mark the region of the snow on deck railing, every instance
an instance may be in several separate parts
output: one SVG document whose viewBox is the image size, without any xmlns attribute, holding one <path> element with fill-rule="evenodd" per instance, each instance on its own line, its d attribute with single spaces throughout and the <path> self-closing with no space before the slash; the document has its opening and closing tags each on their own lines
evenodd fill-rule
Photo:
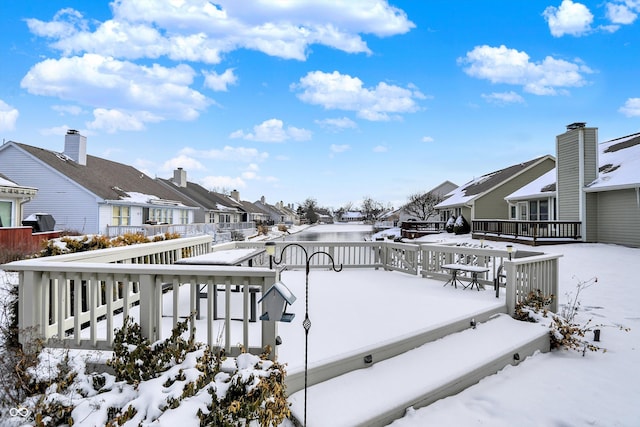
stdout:
<svg viewBox="0 0 640 427">
<path fill-rule="evenodd" d="M 530 293 L 539 290 L 546 296 L 554 295 L 550 310 L 556 313 L 558 305 L 559 278 L 558 273 L 559 259 L 562 255 L 545 254 L 541 252 L 523 251 L 512 252 L 510 261 L 509 254 L 506 250 L 468 246 L 447 245 L 441 244 L 421 244 L 421 273 L 423 277 L 447 280 L 451 278 L 451 272 L 441 267 L 446 264 L 457 263 L 489 268 L 487 272 L 478 274 L 478 282 L 483 285 L 497 286 L 504 286 L 506 290 L 506 301 L 508 313 L 513 315 L 517 303 L 523 301 Z M 505 275 L 504 281 L 500 276 Z"/>
<path fill-rule="evenodd" d="M 179 259 L 219 250 L 265 247 L 265 242 L 232 242 L 212 247 L 210 237 L 203 236 L 20 261 L 4 265 L 4 270 L 19 271 L 19 325 L 24 343 L 34 333 L 53 345 L 57 343 L 71 348 L 112 348 L 113 330 L 122 325 L 124 317 L 131 316 L 138 320 L 144 335 L 152 341 L 169 336 L 171 328 L 180 320 L 196 313 L 198 330 L 206 330 L 207 343 L 213 347 L 222 347 L 229 356 L 240 351 L 230 343 L 240 344 L 249 352 L 260 353 L 267 344 L 275 351 L 276 327 L 274 322 L 256 321 L 256 293 L 264 294 L 277 280 L 279 273 L 267 255 L 262 254 L 253 260 L 253 267 L 190 265 L 173 265 Z M 516 304 L 537 288 L 546 295 L 558 293 L 558 255 L 519 251 L 510 262 L 507 251 L 487 248 L 436 244 L 411 244 L 386 241 L 339 242 L 277 241 L 275 258 L 289 268 L 304 268 L 308 261 L 310 268 L 331 268 L 330 258 L 320 254 L 309 259 L 297 245 L 304 247 L 308 256 L 316 252 L 326 252 L 332 256 L 336 265 L 345 268 L 379 268 L 443 280 L 450 279 L 451 273 L 441 267 L 445 264 L 460 263 L 489 268 L 487 272 L 478 275 L 478 283 L 492 286 L 500 274 L 500 265 L 506 276 L 506 302 L 509 313 L 513 313 Z M 219 293 L 224 315 L 221 319 L 213 318 L 218 310 Z M 207 319 L 199 320 L 201 313 L 207 313 Z M 240 322 L 231 322 L 232 313 Z M 283 252 L 284 248 L 292 243 L 296 244 Z M 555 301 L 551 311 L 558 309 Z"/>
<path fill-rule="evenodd" d="M 300 248 L 293 245 L 283 253 L 284 247 L 292 243 L 302 246 L 307 252 L 307 256 L 317 252 L 327 252 L 333 259 L 336 266 L 341 265 L 345 268 L 382 268 L 388 270 L 393 270 L 415 275 L 418 273 L 419 261 L 419 246 L 414 244 L 379 241 L 359 241 L 355 242 L 333 241 L 276 241 L 275 259 L 290 268 L 304 268 L 306 264 L 305 254 Z M 315 269 L 330 268 L 332 262 L 327 255 L 319 254 L 310 259 L 308 267 Z M 223 247 L 225 249 L 234 248 L 254 248 L 263 247 L 264 243 L 260 242 L 231 242 Z M 214 251 L 219 247 L 215 246 Z"/>
</svg>

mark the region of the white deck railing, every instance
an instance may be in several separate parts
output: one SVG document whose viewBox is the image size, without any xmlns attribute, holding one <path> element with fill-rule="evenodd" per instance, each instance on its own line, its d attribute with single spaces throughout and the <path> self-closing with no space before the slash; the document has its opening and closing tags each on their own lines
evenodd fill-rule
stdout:
<svg viewBox="0 0 640 427">
<path fill-rule="evenodd" d="M 512 316 L 517 303 L 522 301 L 532 292 L 540 290 L 544 296 L 555 295 L 550 310 L 556 312 L 558 307 L 559 263 L 560 255 L 552 255 L 539 252 L 518 251 L 513 253 L 511 258 L 506 250 L 438 244 L 421 244 L 421 276 L 446 280 L 451 278 L 451 272 L 441 266 L 446 264 L 457 263 L 489 268 L 487 272 L 478 275 L 478 283 L 493 286 L 497 283 L 506 288 L 506 301 L 508 313 Z M 498 274 L 504 274 L 506 278 L 502 281 Z"/>
<path fill-rule="evenodd" d="M 263 293 L 276 282 L 277 272 L 269 267 L 269 257 L 263 254 L 253 260 L 253 267 L 233 267 L 186 265 L 173 265 L 179 259 L 224 249 L 253 247 L 264 248 L 265 242 L 232 242 L 211 248 L 211 237 L 203 236 L 20 261 L 4 265 L 4 270 L 19 271 L 19 324 L 23 342 L 34 333 L 53 345 L 58 344 L 73 348 L 112 348 L 113 330 L 121 325 L 124 318 L 135 313 L 144 335 L 152 341 L 168 336 L 170 328 L 180 320 L 206 308 L 207 319 L 198 323 L 206 328 L 207 343 L 213 347 L 223 347 L 229 356 L 239 352 L 231 343 L 238 343 L 251 352 L 261 352 L 267 344 L 274 350 L 277 332 L 275 321 L 249 322 L 256 313 L 253 303 L 257 292 Z M 433 244 L 409 244 L 386 241 L 366 242 L 276 242 L 276 259 L 289 268 L 304 268 L 307 261 L 302 250 L 296 245 L 282 252 L 285 246 L 291 243 L 304 247 L 309 255 L 318 252 L 326 252 L 332 255 L 336 265 L 345 268 L 383 268 L 443 280 L 450 279 L 450 273 L 442 268 L 442 264 L 461 263 L 487 267 L 489 271 L 478 276 L 478 281 L 485 285 L 493 285 L 501 264 L 506 275 L 506 302 L 509 313 L 513 313 L 516 303 L 526 297 L 529 292 L 539 289 L 546 295 L 558 295 L 558 256 L 518 252 L 519 257 L 509 261 L 507 251 L 483 248 Z M 309 260 L 310 268 L 330 268 L 329 257 L 319 254 Z M 231 321 L 232 297 L 241 300 L 241 323 Z M 222 294 L 224 317 L 216 320 L 212 314 L 218 309 L 218 294 Z M 557 310 L 557 297 L 554 304 L 552 311 Z"/>
</svg>

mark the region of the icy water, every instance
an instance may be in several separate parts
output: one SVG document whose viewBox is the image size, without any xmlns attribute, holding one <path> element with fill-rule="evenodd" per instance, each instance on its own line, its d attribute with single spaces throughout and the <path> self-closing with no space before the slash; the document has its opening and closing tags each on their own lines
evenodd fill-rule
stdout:
<svg viewBox="0 0 640 427">
<path fill-rule="evenodd" d="M 372 226 L 368 225 L 340 224 L 328 224 L 322 225 L 314 226 L 300 232 L 285 237 L 285 241 L 363 241 L 371 237 L 373 230 Z"/>
</svg>

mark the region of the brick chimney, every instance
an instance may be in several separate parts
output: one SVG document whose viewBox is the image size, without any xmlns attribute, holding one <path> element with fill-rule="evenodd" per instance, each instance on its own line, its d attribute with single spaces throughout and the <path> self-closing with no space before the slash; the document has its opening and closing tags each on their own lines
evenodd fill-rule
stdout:
<svg viewBox="0 0 640 427">
<path fill-rule="evenodd" d="M 187 187 L 187 172 L 180 167 L 175 170 L 174 171 L 173 181 L 178 187 L 182 187 L 183 188 Z"/>
<path fill-rule="evenodd" d="M 63 154 L 70 158 L 80 165 L 86 165 L 87 154 L 86 153 L 86 137 L 81 135 L 78 130 L 69 129 L 65 137 L 65 143 L 64 150 Z"/>
</svg>

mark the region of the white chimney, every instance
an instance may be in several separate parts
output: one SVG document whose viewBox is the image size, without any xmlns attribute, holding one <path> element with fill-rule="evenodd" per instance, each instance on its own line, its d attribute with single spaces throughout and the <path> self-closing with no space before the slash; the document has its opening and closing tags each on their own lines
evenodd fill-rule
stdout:
<svg viewBox="0 0 640 427">
<path fill-rule="evenodd" d="M 239 202 L 240 200 L 240 193 L 236 190 L 235 189 L 231 191 L 230 196 L 235 200 Z"/>
<path fill-rule="evenodd" d="M 178 186 L 181 187 L 187 187 L 187 172 L 181 168 L 177 168 L 174 172 L 173 182 Z"/>
<path fill-rule="evenodd" d="M 86 151 L 86 137 L 81 135 L 77 130 L 70 129 L 65 136 L 64 154 L 73 160 L 77 163 L 81 165 L 86 165 L 87 154 Z"/>
</svg>

